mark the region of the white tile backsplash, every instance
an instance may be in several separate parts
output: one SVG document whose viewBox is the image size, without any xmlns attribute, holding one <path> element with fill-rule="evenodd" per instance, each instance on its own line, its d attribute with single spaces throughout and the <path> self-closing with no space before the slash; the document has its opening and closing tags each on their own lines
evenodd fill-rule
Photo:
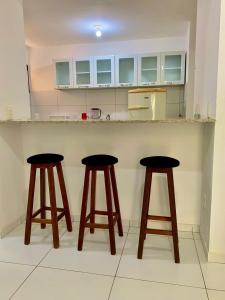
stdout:
<svg viewBox="0 0 225 300">
<path fill-rule="evenodd" d="M 128 92 L 131 88 L 127 89 L 116 89 L 115 96 L 116 105 L 126 105 L 127 107 L 128 103 Z"/>
<path fill-rule="evenodd" d="M 175 104 L 167 103 L 166 108 L 166 114 L 167 118 L 177 118 L 181 116 L 179 115 L 183 116 L 183 104 L 179 103 Z"/>
<path fill-rule="evenodd" d="M 85 90 L 69 90 L 63 91 L 65 90 L 61 90 L 59 91 L 58 104 L 59 106 L 63 106 L 68 105 L 72 106 L 77 105 L 85 105 L 87 104 L 86 99 L 86 94 Z"/>
<path fill-rule="evenodd" d="M 74 105 L 72 106 L 59 106 L 59 107 L 58 111 L 60 115 L 64 115 L 64 114 L 71 117 L 73 119 L 81 119 L 81 116 L 82 112 L 87 112 L 87 106 L 85 105 Z"/>
<path fill-rule="evenodd" d="M 53 90 L 51 91 L 33 91 L 31 94 L 31 99 L 32 105 L 38 106 L 39 105 L 58 105 L 58 96 L 59 92 L 57 90 Z"/>
<path fill-rule="evenodd" d="M 87 105 L 91 105 L 93 107 L 97 105 L 97 108 L 99 104 L 115 105 L 115 89 L 101 89 L 99 90 L 87 90 L 86 95 L 87 101 Z"/>
<path fill-rule="evenodd" d="M 40 106 L 32 106 L 31 110 L 32 112 L 32 118 L 34 119 L 47 120 L 49 119 L 49 115 L 53 115 L 58 114 L 58 106 L 54 105 L 48 106 L 47 105 L 45 106 L 41 105 L 43 106 L 38 105 Z"/>
<path fill-rule="evenodd" d="M 177 104 L 181 102 L 184 102 L 184 97 L 183 88 L 178 86 L 179 87 L 168 87 L 167 90 L 167 103 L 173 104 Z"/>
<path fill-rule="evenodd" d="M 75 119 L 80 118 L 83 111 L 89 113 L 91 108 L 96 107 L 102 109 L 103 118 L 105 118 L 107 114 L 110 114 L 111 119 L 124 119 L 128 118 L 128 91 L 133 88 L 113 88 L 111 89 L 90 89 L 78 90 L 74 89 L 68 90 L 39 91 L 35 91 L 31 93 L 32 113 L 32 117 L 37 119 L 38 118 L 46 120 L 50 114 L 66 114 L 70 115 Z M 178 118 L 180 113 L 184 116 L 184 87 L 167 87 L 167 118 Z"/>
</svg>

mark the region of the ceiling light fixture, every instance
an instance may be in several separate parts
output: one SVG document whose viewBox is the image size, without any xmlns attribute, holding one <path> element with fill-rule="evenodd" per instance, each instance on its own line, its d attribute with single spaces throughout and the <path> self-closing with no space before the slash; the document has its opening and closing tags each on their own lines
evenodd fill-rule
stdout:
<svg viewBox="0 0 225 300">
<path fill-rule="evenodd" d="M 96 32 L 95 33 L 97 38 L 101 38 L 102 34 L 102 27 L 98 25 L 96 25 L 95 28 Z"/>
</svg>

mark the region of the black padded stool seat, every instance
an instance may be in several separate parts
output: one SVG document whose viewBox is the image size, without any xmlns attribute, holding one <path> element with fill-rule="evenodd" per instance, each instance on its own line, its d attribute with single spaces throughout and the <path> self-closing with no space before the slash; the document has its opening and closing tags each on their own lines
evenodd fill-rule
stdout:
<svg viewBox="0 0 225 300">
<path fill-rule="evenodd" d="M 46 153 L 42 153 L 44 154 L 39 154 L 32 156 L 27 159 L 27 162 L 30 164 L 48 164 L 60 162 L 64 159 L 64 156 L 58 154 Z"/>
<path fill-rule="evenodd" d="M 146 167 L 157 168 L 171 168 L 178 167 L 180 164 L 181 163 L 177 160 L 173 158 L 164 156 L 153 156 L 151 157 L 147 157 L 140 160 L 140 164 Z"/>
<path fill-rule="evenodd" d="M 98 154 L 99 155 L 94 155 L 83 158 L 81 162 L 83 163 L 81 164 L 92 166 L 102 166 L 113 165 L 117 163 L 118 161 L 119 160 L 115 157 L 110 155 Z"/>
</svg>

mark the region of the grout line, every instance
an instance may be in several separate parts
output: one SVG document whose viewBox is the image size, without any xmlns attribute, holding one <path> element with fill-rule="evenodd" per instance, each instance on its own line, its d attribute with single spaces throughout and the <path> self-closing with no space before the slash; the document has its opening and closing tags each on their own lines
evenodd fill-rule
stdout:
<svg viewBox="0 0 225 300">
<path fill-rule="evenodd" d="M 208 287 L 207 292 L 208 290 L 213 291 L 224 292 L 225 294 L 225 290 L 221 290 L 209 288 Z"/>
<path fill-rule="evenodd" d="M 68 269 L 58 268 L 60 267 L 56 268 L 58 267 L 42 266 L 42 265 L 40 266 L 41 265 L 37 266 L 38 268 L 49 269 L 53 270 L 64 271 L 76 273 L 86 274 L 98 276 L 107 277 L 114 278 L 114 276 L 113 275 L 109 275 L 105 274 L 97 273 L 90 272 L 77 270 Z"/>
<path fill-rule="evenodd" d="M 124 243 L 123 248 L 121 252 L 120 258 L 118 264 L 114 277 L 111 288 L 109 293 L 108 300 L 110 300 L 111 295 L 114 284 L 118 271 L 122 257 L 125 247 L 127 241 L 128 235 L 130 228 L 130 224 L 129 226 L 127 234 L 126 232 L 126 237 Z"/>
<path fill-rule="evenodd" d="M 13 298 L 11 297 L 15 297 L 14 296 L 22 286 L 25 282 L 36 269 L 38 267 L 36 266 L 28 275 L 22 282 L 17 289 L 13 292 L 9 298 L 9 300 Z"/>
<path fill-rule="evenodd" d="M 52 249 L 52 246 L 42 258 L 40 261 L 35 267 L 32 271 L 23 281 L 19 286 L 10 297 L 9 300 L 12 299 L 12 298 L 18 291 L 27 280 L 31 275 L 38 267 L 39 265 L 49 253 Z"/>
<path fill-rule="evenodd" d="M 0 263 L 10 264 L 24 266 L 36 267 L 38 265 L 33 264 L 35 265 L 31 264 L 25 263 L 12 262 L 8 261 L 4 261 L 0 260 Z"/>
<path fill-rule="evenodd" d="M 194 243 L 196 252 L 197 254 L 199 265 L 201 272 L 205 288 L 206 293 L 208 300 L 210 300 L 209 297 L 207 289 L 205 280 L 201 264 L 199 254 L 197 248 L 196 242 L 194 238 Z M 194 237 L 194 232 L 192 231 L 193 239 Z"/>
<path fill-rule="evenodd" d="M 182 284 L 173 283 L 158 281 L 143 279 L 130 277 L 118 276 L 116 277 L 118 278 L 132 280 L 146 282 L 151 283 L 155 283 L 169 285 L 178 286 L 183 287 L 192 288 L 204 290 L 206 289 L 204 287 L 200 287 L 188 285 Z"/>
</svg>

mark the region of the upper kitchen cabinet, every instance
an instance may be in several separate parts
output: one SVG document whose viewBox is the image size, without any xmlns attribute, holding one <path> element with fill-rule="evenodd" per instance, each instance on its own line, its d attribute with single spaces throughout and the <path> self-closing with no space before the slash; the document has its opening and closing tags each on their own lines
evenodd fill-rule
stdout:
<svg viewBox="0 0 225 300">
<path fill-rule="evenodd" d="M 116 78 L 116 86 L 124 87 L 128 86 L 137 86 L 137 57 L 135 56 L 116 56 L 115 60 Z"/>
<path fill-rule="evenodd" d="M 55 60 L 54 63 L 55 81 L 55 87 L 60 89 L 73 88 L 72 64 L 72 60 L 68 59 L 64 59 L 66 60 Z"/>
<path fill-rule="evenodd" d="M 93 59 L 91 58 L 81 58 L 74 61 L 73 60 L 73 65 L 74 83 L 74 87 L 77 88 L 88 88 L 93 86 Z"/>
<path fill-rule="evenodd" d="M 167 53 L 161 54 L 161 84 L 167 85 L 180 84 L 184 84 L 185 82 L 185 53 L 183 52 L 170 52 L 172 53 Z"/>
<path fill-rule="evenodd" d="M 114 56 L 102 56 L 100 57 L 94 57 L 94 86 L 97 87 L 113 87 L 114 85 L 115 80 L 114 79 L 115 76 L 114 71 Z"/>
<path fill-rule="evenodd" d="M 141 86 L 149 86 L 160 85 L 160 54 L 151 54 L 147 55 L 139 55 L 138 58 L 138 85 Z"/>
</svg>

